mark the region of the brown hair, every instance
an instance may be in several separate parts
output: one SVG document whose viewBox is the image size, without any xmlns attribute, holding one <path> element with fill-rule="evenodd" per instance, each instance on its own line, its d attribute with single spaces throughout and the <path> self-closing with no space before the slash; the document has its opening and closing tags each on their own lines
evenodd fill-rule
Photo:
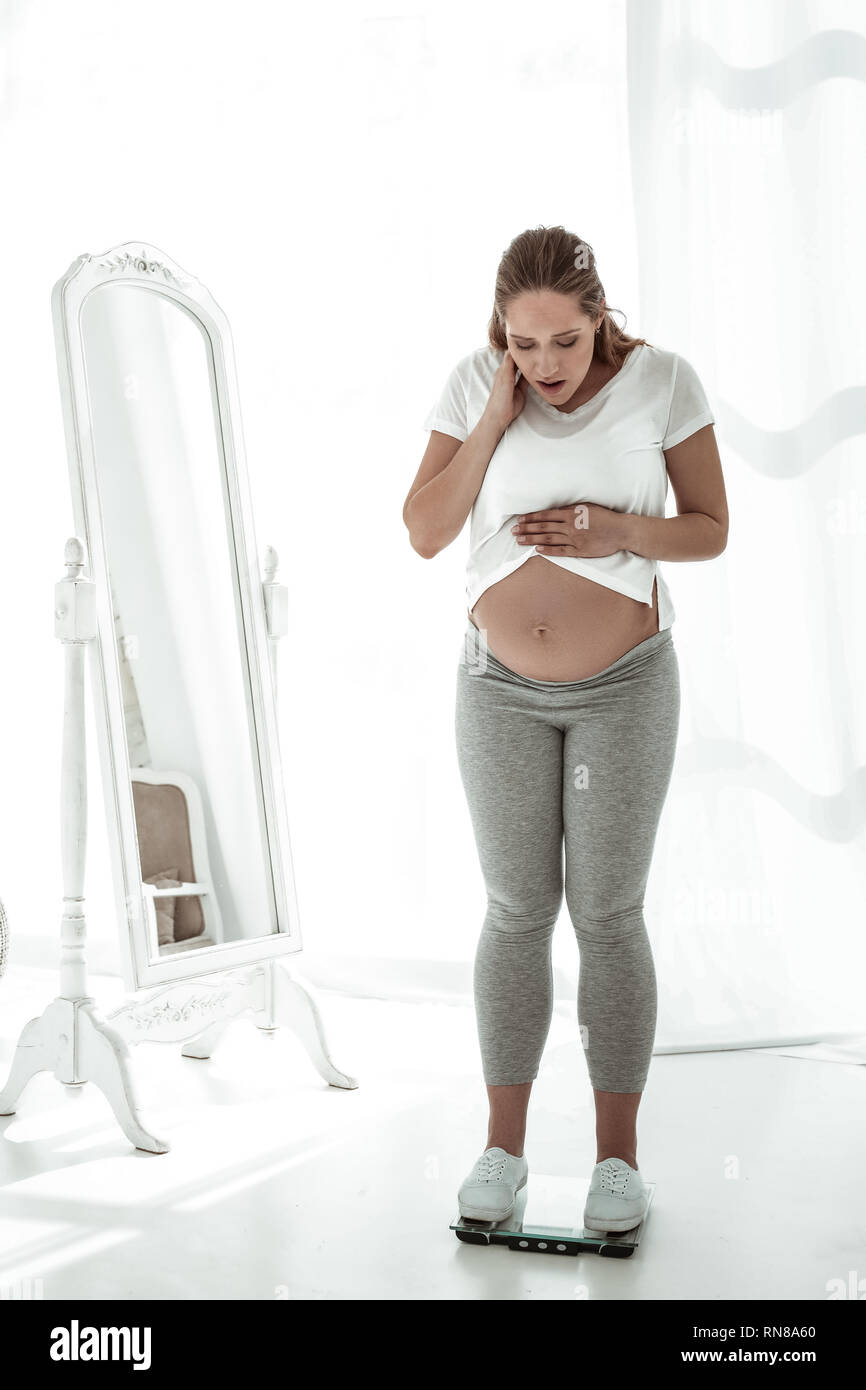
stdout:
<svg viewBox="0 0 866 1390">
<path fill-rule="evenodd" d="M 590 245 L 575 234 L 558 225 L 529 229 L 516 236 L 503 253 L 496 275 L 493 312 L 488 325 L 489 345 L 498 350 L 508 350 L 505 328 L 505 315 L 510 302 L 522 293 L 546 290 L 576 297 L 581 313 L 596 318 L 605 304 L 604 289 L 597 272 L 595 257 Z M 594 356 L 617 371 L 634 347 L 648 341 L 625 334 L 609 315 L 623 311 L 607 309 L 595 337 Z"/>
</svg>

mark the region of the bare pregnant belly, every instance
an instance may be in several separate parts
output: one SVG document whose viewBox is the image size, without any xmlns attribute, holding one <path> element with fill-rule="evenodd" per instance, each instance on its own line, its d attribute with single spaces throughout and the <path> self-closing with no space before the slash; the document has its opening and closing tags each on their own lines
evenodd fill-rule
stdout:
<svg viewBox="0 0 866 1390">
<path fill-rule="evenodd" d="M 576 574 L 537 554 L 483 592 L 468 616 L 482 630 L 491 653 L 509 669 L 533 679 L 555 681 L 579 680 L 595 675 L 659 629 L 657 583 L 653 588 L 653 603 L 651 607 Z"/>
</svg>

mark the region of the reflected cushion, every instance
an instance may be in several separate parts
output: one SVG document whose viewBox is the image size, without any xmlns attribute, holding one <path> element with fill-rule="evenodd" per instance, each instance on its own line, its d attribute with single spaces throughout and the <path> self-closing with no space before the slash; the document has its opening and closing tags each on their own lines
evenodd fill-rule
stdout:
<svg viewBox="0 0 866 1390">
<path fill-rule="evenodd" d="M 156 897 L 154 901 L 157 923 L 158 946 L 174 942 L 174 926 L 177 898 L 173 897 L 160 898 Z M 145 883 L 164 888 L 179 887 L 182 882 L 177 876 L 179 868 L 172 868 L 163 870 L 144 879 Z"/>
</svg>

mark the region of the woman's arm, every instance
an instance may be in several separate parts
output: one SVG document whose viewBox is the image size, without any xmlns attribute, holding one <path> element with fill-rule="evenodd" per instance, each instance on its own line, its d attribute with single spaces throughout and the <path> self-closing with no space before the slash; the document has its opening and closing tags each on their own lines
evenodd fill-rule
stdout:
<svg viewBox="0 0 866 1390">
<path fill-rule="evenodd" d="M 622 548 L 647 558 L 665 561 L 690 561 L 714 558 L 725 550 L 728 533 L 728 509 L 721 463 L 713 426 L 707 425 L 664 453 L 678 512 L 675 517 L 655 517 L 629 513 L 623 515 L 623 533 Z"/>
<path fill-rule="evenodd" d="M 482 484 L 488 465 L 505 429 L 486 412 L 462 443 L 456 438 L 433 430 L 418 472 L 403 507 L 403 520 L 409 531 L 411 545 L 423 558 L 432 558 L 460 534 Z"/>
</svg>

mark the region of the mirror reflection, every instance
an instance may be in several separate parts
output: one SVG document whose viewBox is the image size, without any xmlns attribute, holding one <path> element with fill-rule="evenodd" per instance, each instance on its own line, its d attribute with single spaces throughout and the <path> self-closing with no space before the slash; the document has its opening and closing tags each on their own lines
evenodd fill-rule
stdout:
<svg viewBox="0 0 866 1390">
<path fill-rule="evenodd" d="M 163 956 L 278 931 L 239 583 L 208 336 L 201 322 L 178 303 L 152 289 L 119 283 L 100 286 L 88 296 L 80 315 L 105 550 L 109 571 L 144 904 L 152 956 Z"/>
</svg>

